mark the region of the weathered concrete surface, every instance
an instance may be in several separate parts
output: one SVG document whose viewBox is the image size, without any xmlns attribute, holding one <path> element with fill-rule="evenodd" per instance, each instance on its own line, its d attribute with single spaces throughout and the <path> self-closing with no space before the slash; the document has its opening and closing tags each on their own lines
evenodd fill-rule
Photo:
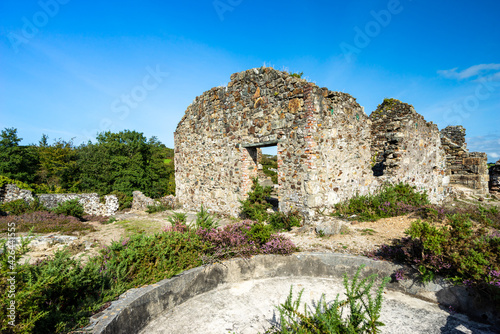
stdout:
<svg viewBox="0 0 500 334">
<path fill-rule="evenodd" d="M 249 334 L 262 333 L 274 324 L 279 324 L 279 313 L 275 307 L 287 299 L 292 285 L 295 299 L 303 288 L 301 301 L 306 303 L 310 308 L 315 306 L 324 292 L 327 303 L 332 303 L 338 293 L 341 299 L 345 299 L 342 279 L 336 278 L 287 277 L 246 281 L 238 283 L 225 284 L 217 289 L 195 297 L 175 308 L 166 312 L 150 322 L 140 333 L 144 334 L 177 333 L 197 333 L 212 334 L 228 333 Z M 380 319 L 385 325 L 382 329 L 384 333 L 493 333 L 490 326 L 469 321 L 465 316 L 459 315 L 455 316 L 440 308 L 436 304 L 414 298 L 399 292 L 389 290 L 384 295 L 384 300 Z M 300 311 L 304 309 L 303 302 Z"/>
<path fill-rule="evenodd" d="M 187 271 L 180 275 L 140 289 L 132 289 L 123 295 L 102 313 L 93 317 L 92 323 L 87 329 L 95 333 L 110 334 L 139 332 L 154 319 L 171 311 L 193 298 L 217 289 L 228 289 L 232 284 L 248 286 L 259 280 L 282 279 L 286 293 L 290 286 L 286 279 L 319 279 L 336 280 L 346 273 L 351 277 L 362 263 L 366 265 L 362 272 L 363 277 L 374 273 L 381 277 L 388 276 L 401 267 L 387 262 L 375 261 L 362 257 L 338 254 L 301 253 L 293 256 L 257 256 L 250 259 L 236 259 L 204 268 L 200 267 Z M 388 285 L 388 290 L 427 299 L 431 302 L 440 302 L 447 306 L 451 305 L 454 309 L 475 312 L 477 316 L 493 321 L 497 321 L 496 325 L 500 325 L 498 314 L 472 299 L 464 290 L 440 281 L 427 285 L 409 279 Z M 449 322 L 455 324 L 454 319 L 443 315 L 436 323 L 437 327 Z M 193 318 L 199 317 L 201 313 L 192 309 Z M 273 305 L 277 303 L 280 294 L 272 298 Z M 427 315 L 431 313 L 426 305 L 422 312 Z M 480 326 L 464 321 L 463 326 Z M 416 305 L 409 301 L 408 308 L 413 309 Z M 226 318 L 235 310 L 227 310 Z M 205 334 L 205 328 L 196 330 Z M 250 316 L 248 324 L 253 323 Z M 421 303 L 416 298 L 414 303 Z M 212 304 L 213 309 L 218 305 Z M 433 310 L 437 310 L 435 305 Z"/>
</svg>

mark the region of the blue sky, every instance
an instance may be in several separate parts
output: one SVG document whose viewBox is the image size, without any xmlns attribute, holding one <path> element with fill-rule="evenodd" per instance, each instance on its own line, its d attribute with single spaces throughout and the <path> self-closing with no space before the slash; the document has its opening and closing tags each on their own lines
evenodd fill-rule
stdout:
<svg viewBox="0 0 500 334">
<path fill-rule="evenodd" d="M 24 144 L 37 143 L 44 133 L 52 140 L 60 138 L 80 144 L 94 138 L 99 131 L 129 129 L 142 132 L 148 137 L 155 136 L 169 147 L 173 147 L 173 133 L 185 110 L 195 97 L 215 86 L 226 85 L 232 73 L 264 65 L 296 72 L 304 72 L 304 77 L 323 87 L 352 94 L 369 115 L 385 97 L 393 97 L 413 105 L 418 112 L 441 128 L 459 123 L 466 127 L 469 150 L 487 152 L 491 162 L 500 158 L 500 2 L 451 0 L 328 1 L 318 0 L 302 1 L 218 0 L 177 1 L 1 0 L 0 8 L 0 128 L 15 127 Z"/>
</svg>

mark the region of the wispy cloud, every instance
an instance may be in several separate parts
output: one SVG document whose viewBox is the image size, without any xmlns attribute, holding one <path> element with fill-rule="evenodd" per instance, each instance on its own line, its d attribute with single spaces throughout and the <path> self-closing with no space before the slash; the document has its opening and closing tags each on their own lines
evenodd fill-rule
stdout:
<svg viewBox="0 0 500 334">
<path fill-rule="evenodd" d="M 475 77 L 492 77 L 494 81 L 500 79 L 500 64 L 496 64 L 492 63 L 493 64 L 483 64 L 475 65 L 461 71 L 458 71 L 458 68 L 455 68 L 447 70 L 438 70 L 437 73 L 447 78 L 461 80 L 470 78 Z"/>
<path fill-rule="evenodd" d="M 484 152 L 488 154 L 488 161 L 493 162 L 497 161 L 500 157 L 500 135 L 492 134 L 484 136 L 479 136 L 467 138 L 468 147 L 471 152 L 473 151 Z"/>
</svg>

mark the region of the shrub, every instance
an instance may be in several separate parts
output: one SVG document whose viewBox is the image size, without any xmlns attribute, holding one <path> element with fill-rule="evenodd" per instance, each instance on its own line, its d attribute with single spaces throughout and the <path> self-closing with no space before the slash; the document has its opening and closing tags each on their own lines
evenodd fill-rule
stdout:
<svg viewBox="0 0 500 334">
<path fill-rule="evenodd" d="M 196 233 L 204 240 L 208 242 L 212 245 L 211 253 L 220 259 L 226 259 L 235 256 L 250 256 L 262 253 L 271 254 L 280 254 L 287 255 L 292 253 L 297 249 L 293 243 L 288 239 L 277 234 L 273 234 L 270 227 L 254 221 L 246 220 L 238 223 L 224 226 L 220 229 L 213 230 L 209 230 L 202 228 L 198 229 Z"/>
<path fill-rule="evenodd" d="M 199 228 L 204 228 L 208 230 L 212 229 L 216 229 L 219 225 L 219 221 L 215 221 L 213 217 L 209 212 L 204 209 L 203 205 L 202 204 L 200 210 L 196 215 L 196 227 Z"/>
<path fill-rule="evenodd" d="M 58 204 L 58 206 L 54 209 L 52 211 L 57 214 L 62 214 L 67 216 L 71 216 L 79 218 L 82 218 L 84 213 L 84 209 L 82 204 L 80 204 L 78 199 L 73 199 Z"/>
<path fill-rule="evenodd" d="M 0 210 L 12 215 L 20 215 L 26 213 L 30 213 L 38 211 L 47 211 L 47 209 L 40 203 L 38 198 L 36 198 L 30 202 L 20 199 L 9 202 L 3 203 L 5 204 L 0 205 Z"/>
<path fill-rule="evenodd" d="M 266 200 L 269 198 L 272 191 L 272 188 L 268 186 L 263 188 L 259 183 L 257 178 L 254 178 L 251 190 L 248 194 L 248 196 L 245 200 L 239 202 L 242 204 L 241 209 L 241 216 L 248 219 L 253 220 L 257 220 L 258 222 L 262 222 L 266 220 L 268 216 L 267 209 L 273 206 Z"/>
<path fill-rule="evenodd" d="M 147 208 L 146 212 L 150 214 L 159 212 L 163 212 L 168 210 L 172 208 L 170 208 L 162 204 L 157 204 L 153 205 L 148 205 Z"/>
<path fill-rule="evenodd" d="M 311 312 L 306 305 L 303 313 L 299 310 L 303 289 L 299 294 L 298 299 L 293 300 L 293 287 L 290 288 L 290 293 L 287 299 L 284 303 L 277 307 L 280 317 L 280 324 L 273 327 L 265 332 L 269 334 L 290 333 L 380 333 L 380 327 L 385 325 L 379 321 L 382 304 L 382 296 L 385 285 L 389 282 L 389 278 L 384 278 L 373 296 L 374 291 L 372 291 L 375 282 L 376 274 L 360 280 L 359 276 L 363 265 L 356 272 L 350 283 L 346 273 L 344 276 L 344 284 L 346 299 L 340 302 L 338 294 L 333 304 L 328 305 L 323 294 L 320 300 Z M 348 311 L 344 312 L 345 307 Z"/>
<path fill-rule="evenodd" d="M 95 229 L 90 225 L 81 221 L 80 219 L 72 216 L 59 215 L 52 212 L 41 211 L 31 213 L 27 213 L 17 216 L 8 216 L 0 217 L 0 233 L 8 232 L 8 227 L 15 223 L 16 232 L 29 232 L 31 229 L 33 233 L 44 233 L 59 232 L 69 234 L 73 234 L 80 231 L 94 231 Z"/>
<path fill-rule="evenodd" d="M 27 190 L 32 191 L 34 189 L 27 184 L 23 182 L 17 180 L 11 179 L 3 175 L 0 175 L 0 188 L 2 188 L 6 185 L 9 184 L 13 184 L 17 186 L 18 188 Z"/>
<path fill-rule="evenodd" d="M 345 216 L 352 215 L 357 215 L 356 219 L 363 221 L 373 221 L 378 219 L 402 215 L 418 210 L 420 207 L 430 204 L 426 193 L 420 193 L 416 191 L 415 187 L 402 183 L 394 185 L 385 185 L 381 191 L 376 194 L 360 196 L 356 196 L 343 203 L 340 203 L 335 206 L 336 210 L 336 215 L 341 215 Z"/>
<path fill-rule="evenodd" d="M 111 192 L 110 195 L 114 195 L 117 197 L 119 204 L 119 209 L 120 211 L 132 207 L 133 197 L 126 194 L 126 193 L 116 190 L 115 190 Z"/>
<path fill-rule="evenodd" d="M 445 226 L 437 227 L 420 220 L 413 223 L 407 233 L 409 237 L 396 241 L 391 245 L 384 245 L 378 250 L 369 256 L 396 260 L 417 266 L 424 281 L 431 281 L 436 273 L 446 277 L 455 282 L 478 286 L 486 284 L 491 286 L 500 288 L 500 262 L 500 232 L 489 233 L 483 228 L 475 228 L 467 215 L 456 214 L 448 217 Z M 500 289 L 496 292 L 500 297 Z"/>
<path fill-rule="evenodd" d="M 268 220 L 273 229 L 277 231 L 281 230 L 290 231 L 293 227 L 297 227 L 301 226 L 302 218 L 299 212 L 296 210 L 287 213 L 287 214 L 280 212 L 276 212 L 270 215 Z"/>
<path fill-rule="evenodd" d="M 69 252 L 59 251 L 52 257 L 34 265 L 20 264 L 19 258 L 27 251 L 26 247 L 16 250 L 16 263 L 9 264 L 9 253 L 5 248 L 0 257 L 0 319 L 3 333 L 65 333 L 85 325 L 91 315 L 97 313 L 105 303 L 115 299 L 122 293 L 130 289 L 171 277 L 185 270 L 201 265 L 203 256 L 219 258 L 242 254 L 240 246 L 251 246 L 250 252 L 246 252 L 245 255 L 261 253 L 289 254 L 295 250 L 292 242 L 281 236 L 272 235 L 265 245 L 251 241 L 247 233 L 255 222 L 247 221 L 240 224 L 229 225 L 219 230 L 201 228 L 197 231 L 187 229 L 180 231 L 174 229 L 152 235 L 138 234 L 110 245 L 102 249 L 99 256 L 92 258 L 85 264 L 76 259 L 71 259 Z M 11 272 L 17 272 L 16 281 L 16 293 L 17 310 L 16 327 L 7 326 L 7 308 L 9 304 L 7 279 Z M 181 223 L 184 219 L 179 215 L 177 222 Z M 3 217 L 18 219 L 23 216 Z M 225 253 L 215 253 L 219 249 Z M 43 214 L 54 215 L 46 212 Z M 5 241 L 0 246 L 5 246 Z"/>
<path fill-rule="evenodd" d="M 270 238 L 274 231 L 272 227 L 269 225 L 265 225 L 262 223 L 256 223 L 251 226 L 250 230 L 246 231 L 247 234 L 250 239 L 251 240 L 259 244 L 264 244 L 268 242 Z"/>
</svg>

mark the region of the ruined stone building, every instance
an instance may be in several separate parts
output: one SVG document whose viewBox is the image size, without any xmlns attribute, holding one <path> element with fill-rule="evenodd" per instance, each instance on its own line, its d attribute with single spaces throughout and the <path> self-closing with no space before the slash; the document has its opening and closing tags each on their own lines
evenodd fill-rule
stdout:
<svg viewBox="0 0 500 334">
<path fill-rule="evenodd" d="M 197 97 L 187 109 L 175 132 L 176 197 L 187 208 L 197 210 L 202 204 L 212 210 L 238 216 L 241 201 L 250 190 L 253 178 L 257 175 L 259 148 L 277 145 L 279 209 L 284 212 L 297 209 L 307 216 L 314 216 L 318 210 L 330 212 L 336 204 L 357 194 L 367 194 L 375 191 L 385 182 L 406 182 L 426 191 L 433 202 L 439 202 L 444 198 L 451 175 L 447 170 L 448 161 L 442 145 L 443 137 L 434 123 L 428 122 L 410 105 L 388 98 L 369 117 L 353 97 L 346 93 L 334 92 L 273 68 L 257 68 L 233 74 L 227 87 L 215 87 Z"/>
</svg>

